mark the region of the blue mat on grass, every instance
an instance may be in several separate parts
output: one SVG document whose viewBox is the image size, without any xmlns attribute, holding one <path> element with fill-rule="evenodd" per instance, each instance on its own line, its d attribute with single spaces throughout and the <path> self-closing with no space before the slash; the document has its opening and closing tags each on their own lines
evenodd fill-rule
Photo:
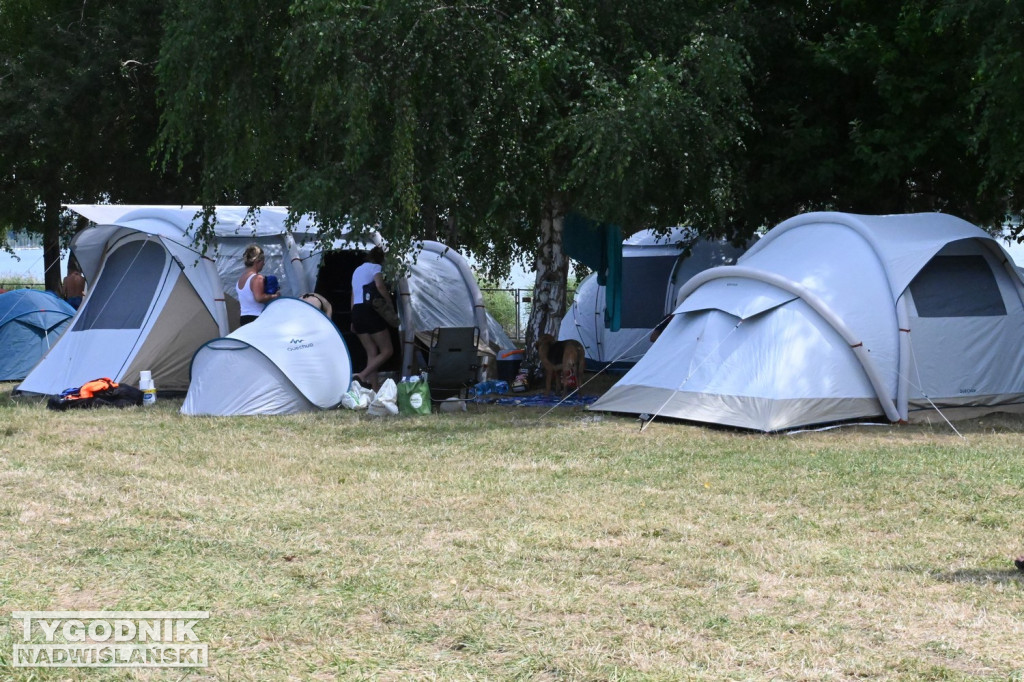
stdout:
<svg viewBox="0 0 1024 682">
<path fill-rule="evenodd" d="M 596 401 L 599 396 L 593 395 L 573 395 L 563 401 L 559 396 L 536 394 L 538 395 L 517 395 L 507 394 L 496 398 L 490 397 L 478 398 L 477 402 L 506 406 L 545 407 L 570 407 L 588 405 Z"/>
</svg>

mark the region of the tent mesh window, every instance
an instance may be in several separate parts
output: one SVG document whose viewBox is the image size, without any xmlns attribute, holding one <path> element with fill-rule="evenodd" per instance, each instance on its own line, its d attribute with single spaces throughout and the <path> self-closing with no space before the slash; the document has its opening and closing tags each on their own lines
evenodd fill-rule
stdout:
<svg viewBox="0 0 1024 682">
<path fill-rule="evenodd" d="M 997 282 L 988 262 L 982 255 L 959 255 L 955 256 L 937 256 L 930 261 L 913 280 L 910 287 L 914 303 L 919 317 L 959 317 L 1006 316 L 1006 309 Z"/>
<path fill-rule="evenodd" d="M 74 327 L 75 332 L 93 329 L 136 329 L 141 328 L 165 269 L 165 249 L 154 241 L 135 241 L 119 247 L 110 255 Z"/>
<path fill-rule="evenodd" d="M 621 317 L 621 328 L 653 329 L 665 316 L 666 283 L 678 256 L 623 257 L 622 270 L 622 283 L 623 301 Z"/>
</svg>

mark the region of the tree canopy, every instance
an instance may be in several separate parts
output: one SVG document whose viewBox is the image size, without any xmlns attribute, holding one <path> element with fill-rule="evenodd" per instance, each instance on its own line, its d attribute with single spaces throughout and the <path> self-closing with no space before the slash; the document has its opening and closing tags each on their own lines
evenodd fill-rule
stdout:
<svg viewBox="0 0 1024 682">
<path fill-rule="evenodd" d="M 178 0 L 171 13 L 159 69 L 163 89 L 165 151 L 200 150 L 211 173 L 204 175 L 206 197 L 213 200 L 254 183 L 278 188 L 296 210 L 313 211 L 334 228 L 346 221 L 379 227 L 386 236 L 400 241 L 439 235 L 495 266 L 532 246 L 544 202 L 559 195 L 565 204 L 633 228 L 670 223 L 687 217 L 717 222 L 731 198 L 740 131 L 747 120 L 742 79 L 746 68 L 741 48 L 726 35 L 735 11 L 716 2 L 632 3 L 622 7 L 584 2 L 452 2 L 392 0 L 367 5 L 320 0 L 260 2 L 260 19 L 224 19 L 226 8 L 199 0 Z"/>
<path fill-rule="evenodd" d="M 921 0 L 892 3 L 875 0 L 853 0 L 841 3 L 808 3 L 785 0 L 763 6 L 753 14 L 750 46 L 756 79 L 752 82 L 753 116 L 757 123 L 747 140 L 749 167 L 742 213 L 747 222 L 771 224 L 805 210 L 827 209 L 874 213 L 944 210 L 991 228 L 1002 223 L 1008 213 L 1020 212 L 1021 153 L 1011 144 L 1022 132 L 1019 81 L 1024 63 L 1012 37 L 1022 35 L 1020 3 L 991 0 L 933 2 Z"/>
<path fill-rule="evenodd" d="M 717 1 L 639 2 L 620 5 L 585 2 L 386 0 L 368 5 L 321 0 L 264 0 L 256 14 L 223 18 L 228 8 L 202 0 L 175 0 L 158 68 L 163 94 L 163 148 L 172 160 L 178 152 L 198 152 L 204 160 L 204 198 L 209 202 L 251 186 L 273 192 L 299 213 L 314 213 L 332 236 L 345 224 L 378 229 L 392 244 L 437 237 L 471 254 L 495 276 L 506 274 L 514 257 L 537 253 L 538 290 L 555 289 L 534 299 L 543 319 L 530 327 L 551 326 L 564 311 L 565 259 L 559 244 L 559 222 L 570 209 L 622 225 L 628 230 L 687 222 L 720 232 L 733 212 L 742 129 L 747 123 L 744 51 L 729 32 L 739 21 L 739 9 Z"/>
<path fill-rule="evenodd" d="M 556 238 L 559 217 L 570 210 L 632 230 L 688 224 L 707 234 L 739 237 L 806 209 L 837 209 L 870 213 L 943 209 L 991 228 L 1021 210 L 1024 58 L 1017 43 L 1024 27 L 1021 4 L 999 0 L 768 2 L 691 0 L 596 3 L 579 0 L 381 0 L 370 4 L 323 0 L 259 0 L 241 5 L 217 0 L 147 1 L 13 0 L 0 5 L 0 152 L 4 201 L 0 203 L 0 226 L 45 231 L 51 250 L 58 244 L 60 204 L 92 201 L 281 204 L 318 215 L 329 239 L 346 224 L 377 229 L 395 243 L 436 237 L 473 255 L 496 277 L 515 259 L 531 257 L 545 232 Z"/>
<path fill-rule="evenodd" d="M 1001 213 L 1019 216 L 1024 210 L 1024 72 L 1024 53 L 1020 48 L 1021 37 L 1024 33 L 1024 7 L 1021 3 L 996 0 L 946 0 L 939 15 L 939 29 L 949 28 L 977 37 L 970 54 L 972 78 L 967 95 L 971 116 L 969 129 L 970 151 L 975 157 L 983 160 L 983 171 L 978 192 L 993 204 L 987 213 L 999 218 Z M 1019 220 L 1017 225 L 1018 237 L 1022 228 Z"/>
<path fill-rule="evenodd" d="M 182 201 L 189 185 L 188 164 L 182 163 L 182 172 L 164 176 L 152 170 L 152 153 L 158 125 L 153 67 L 160 38 L 160 2 L 76 2 L 69 0 L 5 0 L 0 7 L 0 184 L 0 229 L 28 229 L 44 235 L 47 288 L 57 289 L 60 283 L 59 248 L 74 226 L 61 219 L 61 206 L 66 203 L 104 201 Z"/>
</svg>

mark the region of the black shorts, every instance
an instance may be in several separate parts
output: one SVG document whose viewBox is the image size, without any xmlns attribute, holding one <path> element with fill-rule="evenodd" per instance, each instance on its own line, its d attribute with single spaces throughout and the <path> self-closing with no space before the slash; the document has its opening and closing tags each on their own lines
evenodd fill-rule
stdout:
<svg viewBox="0 0 1024 682">
<path fill-rule="evenodd" d="M 385 330 L 389 327 L 384 320 L 374 309 L 371 303 L 361 303 L 354 306 L 351 312 L 352 327 L 355 332 L 359 334 L 374 334 Z"/>
</svg>

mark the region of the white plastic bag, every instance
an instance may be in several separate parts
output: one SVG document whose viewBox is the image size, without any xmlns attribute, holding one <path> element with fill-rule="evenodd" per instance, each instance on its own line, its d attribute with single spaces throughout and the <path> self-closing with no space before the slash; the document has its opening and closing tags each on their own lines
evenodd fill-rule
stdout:
<svg viewBox="0 0 1024 682">
<path fill-rule="evenodd" d="M 439 410 L 444 413 L 459 412 L 466 412 L 467 410 L 466 401 L 455 397 L 451 397 L 439 403 Z"/>
<path fill-rule="evenodd" d="M 376 396 L 374 391 L 361 385 L 358 381 L 353 380 L 349 389 L 342 398 L 342 406 L 348 409 L 355 410 L 367 409 Z"/>
<path fill-rule="evenodd" d="M 397 400 L 397 386 L 393 379 L 386 379 L 368 406 L 368 414 L 375 416 L 382 416 L 397 415 L 399 411 Z"/>
</svg>

